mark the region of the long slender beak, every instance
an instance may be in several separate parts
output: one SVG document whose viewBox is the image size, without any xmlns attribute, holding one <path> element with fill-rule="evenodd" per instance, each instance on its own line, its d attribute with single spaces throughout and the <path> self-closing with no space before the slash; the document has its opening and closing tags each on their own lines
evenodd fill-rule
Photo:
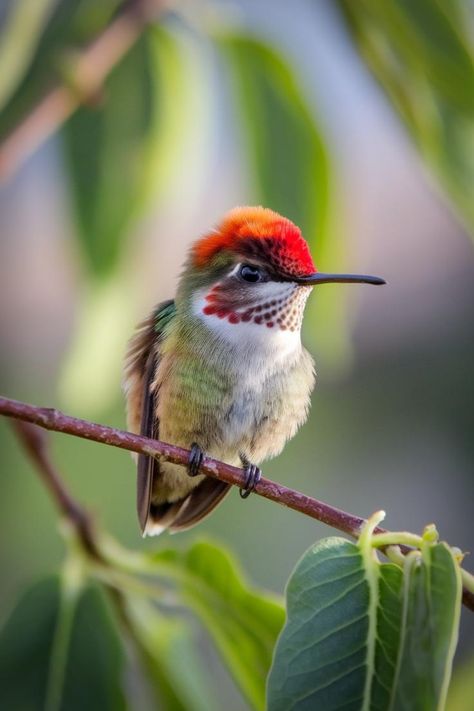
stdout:
<svg viewBox="0 0 474 711">
<path fill-rule="evenodd" d="M 383 278 L 367 275 L 343 274 L 333 274 L 317 272 L 317 273 L 295 278 L 293 276 L 292 280 L 303 285 L 316 285 L 324 283 L 330 283 L 334 282 L 339 283 L 366 283 L 374 285 L 382 285 L 387 283 Z"/>
</svg>

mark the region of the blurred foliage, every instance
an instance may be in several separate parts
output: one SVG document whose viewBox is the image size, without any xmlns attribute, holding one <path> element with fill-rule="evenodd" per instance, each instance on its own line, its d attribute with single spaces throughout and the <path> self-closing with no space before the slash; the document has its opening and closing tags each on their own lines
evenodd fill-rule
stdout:
<svg viewBox="0 0 474 711">
<path fill-rule="evenodd" d="M 76 51 L 106 27 L 114 13 L 121 4 L 121 0 L 104 0 L 98 3 L 93 0 L 56 0 L 49 20 L 44 27 L 38 23 L 37 32 L 43 29 L 41 36 L 37 38 L 36 51 L 31 51 L 34 46 L 33 37 L 31 46 L 25 46 L 22 40 L 14 43 L 15 55 L 14 62 L 21 67 L 22 71 L 17 71 L 15 77 L 16 87 L 10 78 L 10 92 L 14 92 L 0 115 L 0 137 L 10 132 L 53 84 L 55 80 L 59 81 L 70 72 Z M 13 22 L 14 13 L 20 12 L 19 3 L 15 1 L 10 3 L 9 16 Z M 1 36 L 3 52 L 7 37 Z M 27 0 L 21 4 L 31 6 Z M 27 8 L 31 18 L 31 7 Z"/>
<path fill-rule="evenodd" d="M 470 659 L 454 673 L 448 696 L 446 707 L 446 711 L 468 711 L 471 707 L 474 696 L 474 660 Z"/>
<path fill-rule="evenodd" d="M 182 554 L 169 550 L 150 555 L 128 552 L 108 537 L 97 538 L 100 559 L 89 555 L 78 539 L 68 532 L 69 554 L 61 577 L 50 578 L 34 585 L 18 602 L 0 633 L 0 700 L 2 708 L 55 709 L 111 709 L 136 708 L 133 698 L 126 698 L 124 646 L 130 641 L 143 664 L 143 671 L 155 696 L 157 707 L 171 711 L 210 711 L 221 707 L 212 694 L 212 680 L 200 658 L 199 648 L 187 610 L 193 611 L 220 651 L 224 662 L 247 697 L 252 708 L 264 710 L 265 704 L 265 684 L 277 636 L 283 624 L 284 610 L 276 600 L 249 587 L 229 553 L 209 543 L 197 543 Z"/>
<path fill-rule="evenodd" d="M 183 598 L 208 629 L 237 682 L 253 707 L 259 709 L 265 709 L 265 682 L 271 662 L 274 644 L 283 624 L 284 618 L 283 608 L 277 602 L 249 590 L 242 582 L 242 578 L 235 563 L 227 552 L 205 543 L 200 543 L 184 554 L 174 550 L 164 551 L 151 556 L 159 571 L 161 565 L 178 571 Z"/>
<path fill-rule="evenodd" d="M 0 78 L 0 109 L 4 106 L 22 78 L 30 62 L 56 0 L 39 0 L 34 4 L 26 0 L 19 0 L 11 3 L 9 12 L 0 39 L 0 64 L 2 71 Z"/>
<path fill-rule="evenodd" d="M 250 175 L 256 180 L 255 192 L 258 199 L 298 223 L 303 233 L 320 255 L 328 248 L 329 236 L 326 229 L 328 220 L 330 176 L 329 158 L 318 126 L 298 83 L 296 76 L 283 56 L 276 49 L 257 39 L 243 35 L 226 33 L 219 36 L 219 43 L 230 63 L 234 80 L 228 83 L 235 89 L 235 108 L 241 117 L 241 125 L 245 132 L 248 161 L 251 165 Z"/>
<path fill-rule="evenodd" d="M 358 50 L 384 91 L 410 133 L 423 158 L 434 173 L 460 213 L 470 231 L 474 236 L 474 64 L 472 30 L 472 16 L 467 3 L 457 0 L 448 3 L 444 0 L 384 0 L 361 0 L 355 3 L 350 0 L 339 0 Z"/>
<path fill-rule="evenodd" d="M 70 711 L 82 709 L 120 711 L 125 708 L 122 686 L 123 682 L 124 651 L 118 637 L 116 626 L 111 617 L 110 604 L 98 586 L 81 589 L 80 584 L 54 576 L 37 583 L 20 598 L 0 634 L 0 704 L 3 709 L 46 709 L 50 711 L 64 709 Z"/>
<path fill-rule="evenodd" d="M 176 32 L 156 25 L 144 32 L 138 42 L 110 74 L 97 107 L 81 107 L 63 129 L 73 199 L 76 207 L 78 237 L 90 271 L 102 278 L 110 275 L 119 264 L 134 222 L 148 206 L 150 198 L 158 199 L 173 179 L 173 164 L 179 155 L 187 125 L 182 116 L 190 102 L 190 59 L 187 55 L 182 38 Z"/>
</svg>

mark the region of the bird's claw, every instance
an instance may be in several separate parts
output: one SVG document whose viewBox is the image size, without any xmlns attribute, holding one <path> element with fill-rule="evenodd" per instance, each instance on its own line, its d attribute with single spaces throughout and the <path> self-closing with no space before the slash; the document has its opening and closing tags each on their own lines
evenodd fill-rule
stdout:
<svg viewBox="0 0 474 711">
<path fill-rule="evenodd" d="M 256 486 L 260 480 L 262 475 L 261 471 L 259 467 L 250 463 L 246 463 L 245 468 L 246 478 L 244 487 L 240 488 L 239 493 L 242 499 L 246 499 L 255 489 Z"/>
<path fill-rule="evenodd" d="M 194 477 L 198 474 L 204 457 L 204 453 L 201 447 L 197 443 L 193 443 L 190 450 L 187 467 L 187 472 L 190 477 Z"/>
</svg>

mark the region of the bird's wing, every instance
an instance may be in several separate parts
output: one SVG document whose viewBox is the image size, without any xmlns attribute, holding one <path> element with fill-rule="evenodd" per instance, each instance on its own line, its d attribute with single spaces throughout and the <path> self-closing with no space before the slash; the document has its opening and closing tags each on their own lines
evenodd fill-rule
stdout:
<svg viewBox="0 0 474 711">
<path fill-rule="evenodd" d="M 159 439 L 159 421 L 156 415 L 159 393 L 151 388 L 160 360 L 160 344 L 164 336 L 164 332 L 175 316 L 176 311 L 174 301 L 167 301 L 158 305 L 147 319 L 139 325 L 130 343 L 126 358 L 125 369 L 125 390 L 127 398 L 129 428 L 147 437 Z M 184 530 L 196 524 L 216 507 L 230 489 L 230 485 L 207 477 L 184 498 L 174 502 L 167 502 L 157 505 L 152 504 L 152 494 L 161 476 L 159 461 L 155 458 L 139 454 L 137 462 L 137 510 L 139 522 L 142 533 L 151 535 L 159 533 L 165 528 L 175 531 Z"/>
<path fill-rule="evenodd" d="M 163 337 L 163 331 L 175 316 L 175 301 L 169 300 L 159 304 L 145 321 L 140 324 L 130 342 L 125 361 L 125 390 L 127 398 L 128 420 L 129 427 L 144 436 L 152 438 L 159 438 L 159 422 L 155 415 L 157 394 L 151 388 L 160 359 L 160 343 Z M 155 458 L 139 453 L 137 461 L 137 512 L 141 530 L 144 534 L 149 519 L 154 477 L 159 475 L 159 462 Z"/>
</svg>

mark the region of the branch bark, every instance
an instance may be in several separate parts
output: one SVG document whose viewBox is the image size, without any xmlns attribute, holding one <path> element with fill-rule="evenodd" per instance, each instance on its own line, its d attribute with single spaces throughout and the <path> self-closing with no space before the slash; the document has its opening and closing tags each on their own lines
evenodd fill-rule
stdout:
<svg viewBox="0 0 474 711">
<path fill-rule="evenodd" d="M 24 162 L 41 144 L 61 127 L 80 105 L 97 97 L 109 73 L 131 48 L 140 36 L 144 28 L 158 13 L 164 4 L 163 0 L 129 0 L 121 13 L 95 40 L 80 53 L 69 75 L 68 85 L 60 83 L 47 93 L 0 144 L 0 184 L 6 182 Z"/>
<path fill-rule="evenodd" d="M 27 422 L 45 429 L 79 437 L 111 446 L 159 458 L 183 466 L 188 464 L 189 450 L 129 432 L 69 416 L 56 409 L 39 407 L 0 396 L 0 415 Z M 297 511 L 351 536 L 357 539 L 365 519 L 341 510 L 326 503 L 262 477 L 254 489 L 253 493 Z M 246 476 L 244 470 L 205 456 L 200 469 L 202 473 L 241 488 L 245 486 Z M 463 595 L 463 603 L 474 612 L 474 595 L 464 588 Z M 374 533 L 387 533 L 386 529 L 377 526 Z"/>
</svg>

